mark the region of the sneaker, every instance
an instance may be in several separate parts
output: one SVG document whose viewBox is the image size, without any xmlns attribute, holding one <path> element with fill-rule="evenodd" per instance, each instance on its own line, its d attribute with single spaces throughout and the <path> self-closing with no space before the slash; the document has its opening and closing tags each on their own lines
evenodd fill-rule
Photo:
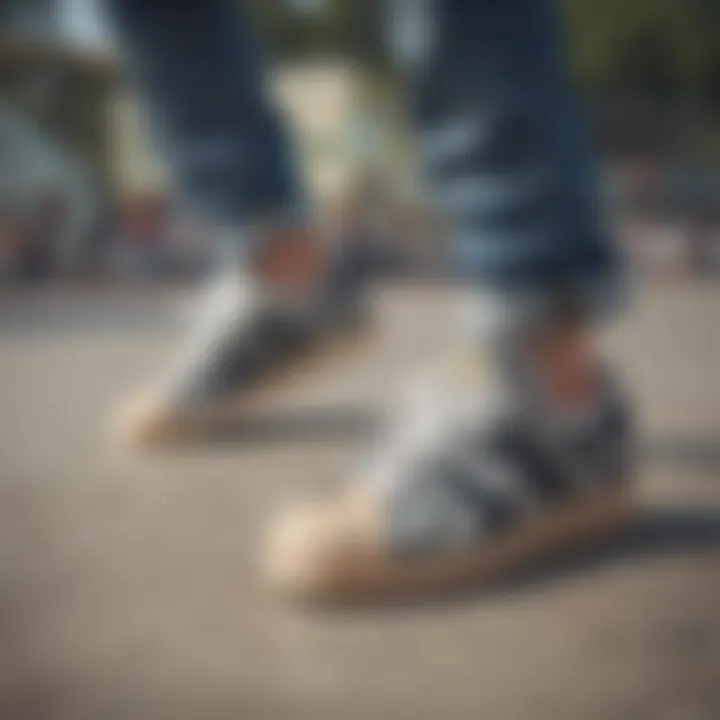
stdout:
<svg viewBox="0 0 720 720">
<path fill-rule="evenodd" d="M 175 360 L 152 389 L 122 408 L 119 418 L 119 433 L 122 440 L 136 446 L 153 446 L 176 443 L 212 432 L 214 427 L 243 413 L 259 410 L 279 393 L 309 374 L 325 368 L 333 361 L 358 351 L 369 334 L 364 275 L 347 266 L 344 257 L 338 256 L 320 289 L 305 294 L 277 292 L 251 275 L 235 269 L 219 277 L 212 283 L 199 303 L 197 316 Z"/>
<path fill-rule="evenodd" d="M 336 497 L 290 509 L 271 529 L 263 567 L 270 585 L 287 595 L 335 601 L 449 589 L 469 581 L 488 581 L 530 560 L 612 530 L 625 521 L 631 508 L 628 483 L 631 461 L 631 436 L 626 405 L 607 370 L 592 406 L 574 413 L 556 411 L 524 383 L 503 381 L 491 368 L 481 374 L 477 358 L 443 373 L 432 384 L 424 380 L 411 391 L 389 440 L 359 477 Z"/>
</svg>

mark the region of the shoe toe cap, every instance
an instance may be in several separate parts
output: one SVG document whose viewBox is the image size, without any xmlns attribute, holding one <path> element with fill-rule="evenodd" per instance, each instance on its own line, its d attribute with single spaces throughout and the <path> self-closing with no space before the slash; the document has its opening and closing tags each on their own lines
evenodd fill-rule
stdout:
<svg viewBox="0 0 720 720">
<path fill-rule="evenodd" d="M 178 430 L 177 424 L 173 416 L 157 397 L 150 395 L 135 397 L 121 407 L 115 418 L 114 429 L 114 435 L 122 445 L 133 447 L 151 447 L 160 445 L 169 440 Z"/>
<path fill-rule="evenodd" d="M 340 498 L 331 501 L 308 503 L 293 508 L 281 515 L 271 528 L 263 560 L 263 571 L 270 585 L 284 595 L 304 597 L 318 597 L 334 594 L 353 585 L 370 557 L 376 554 L 379 544 L 370 506 L 364 499 Z"/>
</svg>

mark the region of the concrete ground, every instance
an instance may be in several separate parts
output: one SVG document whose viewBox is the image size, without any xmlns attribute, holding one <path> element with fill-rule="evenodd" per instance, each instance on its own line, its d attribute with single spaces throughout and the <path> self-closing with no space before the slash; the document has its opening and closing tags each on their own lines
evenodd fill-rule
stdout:
<svg viewBox="0 0 720 720">
<path fill-rule="evenodd" d="M 330 485 L 352 467 L 373 428 L 377 408 L 408 366 L 448 333 L 451 297 L 442 290 L 394 290 L 381 294 L 378 344 L 374 350 L 286 397 L 271 414 L 232 426 L 199 446 L 151 457 L 127 456 L 108 440 L 107 412 L 167 351 L 179 320 L 176 292 L 98 290 L 14 292 L 0 295 L 0 718 L 11 720 L 357 719 L 508 720 L 712 720 L 720 715 L 720 286 L 667 284 L 643 289 L 633 311 L 607 341 L 625 365 L 639 405 L 643 431 L 643 457 L 638 489 L 641 507 L 637 522 L 618 540 L 571 558 L 548 563 L 499 586 L 432 603 L 349 612 L 297 613 L 269 597 L 255 579 L 256 549 L 267 517 L 281 504 Z"/>
</svg>

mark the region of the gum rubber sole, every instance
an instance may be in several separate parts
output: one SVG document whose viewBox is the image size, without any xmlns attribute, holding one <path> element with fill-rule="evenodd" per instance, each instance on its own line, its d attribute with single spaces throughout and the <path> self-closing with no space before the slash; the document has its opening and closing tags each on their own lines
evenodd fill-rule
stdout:
<svg viewBox="0 0 720 720">
<path fill-rule="evenodd" d="M 116 428 L 116 434 L 123 445 L 139 448 L 150 449 L 183 444 L 210 436 L 228 422 L 255 412 L 260 412 L 304 380 L 321 372 L 333 364 L 360 355 L 366 351 L 374 335 L 372 328 L 364 327 L 337 335 L 296 356 L 270 372 L 252 389 L 234 393 L 211 407 L 188 415 L 173 414 L 156 401 L 151 394 L 141 397 L 120 411 Z"/>
<path fill-rule="evenodd" d="M 471 551 L 427 557 L 412 557 L 392 555 L 382 550 L 383 544 L 376 510 L 352 508 L 353 517 L 347 524 L 332 517 L 332 509 L 328 505 L 319 516 L 316 509 L 316 522 L 324 516 L 337 526 L 338 522 L 353 529 L 343 537 L 333 537 L 333 531 L 321 533 L 321 543 L 332 543 L 337 550 L 323 556 L 317 542 L 305 542 L 305 551 L 287 544 L 303 540 L 298 535 L 286 534 L 286 542 L 272 547 L 266 569 L 270 582 L 281 594 L 303 600 L 345 604 L 431 595 L 460 588 L 466 585 L 481 586 L 498 579 L 530 563 L 609 535 L 626 525 L 633 512 L 634 505 L 628 485 L 623 482 L 595 492 L 529 519 Z"/>
</svg>

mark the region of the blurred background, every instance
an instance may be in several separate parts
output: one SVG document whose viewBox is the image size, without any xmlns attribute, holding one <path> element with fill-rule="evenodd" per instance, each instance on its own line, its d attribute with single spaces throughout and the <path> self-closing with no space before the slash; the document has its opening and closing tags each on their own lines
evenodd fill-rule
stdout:
<svg viewBox="0 0 720 720">
<path fill-rule="evenodd" d="M 51 278 L 148 280 L 189 277 L 202 270 L 208 257 L 209 230 L 199 218 L 192 217 L 171 193 L 172 175 L 149 135 L 143 104 L 124 74 L 100 5 L 93 0 L 1 0 L 0 19 L 0 281 L 4 284 Z M 720 7 L 714 0 L 563 0 L 572 61 L 603 163 L 607 205 L 617 236 L 638 269 L 654 273 L 713 274 L 720 266 Z M 382 3 L 360 3 L 349 0 L 253 0 L 248 3 L 273 64 L 272 78 L 279 103 L 287 109 L 305 174 L 326 222 L 354 226 L 378 249 L 384 270 L 395 274 L 434 273 L 444 266 L 442 245 L 419 190 L 416 153 L 402 110 L 402 83 L 384 51 Z"/>
<path fill-rule="evenodd" d="M 720 4 L 715 0 L 563 0 L 572 62 L 600 154 L 607 215 L 638 279 L 636 301 L 603 339 L 635 395 L 641 431 L 637 518 L 624 533 L 600 547 L 542 565 L 506 584 L 435 603 L 329 615 L 293 613 L 267 596 L 257 579 L 258 544 L 278 507 L 327 489 L 348 475 L 376 434 L 387 401 L 415 363 L 454 339 L 457 289 L 439 281 L 448 266 L 446 242 L 418 184 L 417 153 L 402 108 L 402 81 L 383 50 L 381 3 L 352 0 L 248 0 L 272 63 L 272 86 L 289 115 L 304 173 L 314 194 L 321 222 L 368 244 L 378 259 L 376 342 L 371 353 L 312 381 L 264 416 L 241 420 L 189 448 L 152 457 L 130 456 L 109 440 L 111 413 L 169 354 L 186 319 L 185 290 L 208 266 L 213 233 L 209 223 L 191 214 L 173 192 L 173 176 L 148 131 L 145 105 L 126 77 L 100 7 L 90 0 L 0 0 L 0 720 L 368 720 L 375 717 L 397 720 L 720 720 L 720 236 Z"/>
</svg>

